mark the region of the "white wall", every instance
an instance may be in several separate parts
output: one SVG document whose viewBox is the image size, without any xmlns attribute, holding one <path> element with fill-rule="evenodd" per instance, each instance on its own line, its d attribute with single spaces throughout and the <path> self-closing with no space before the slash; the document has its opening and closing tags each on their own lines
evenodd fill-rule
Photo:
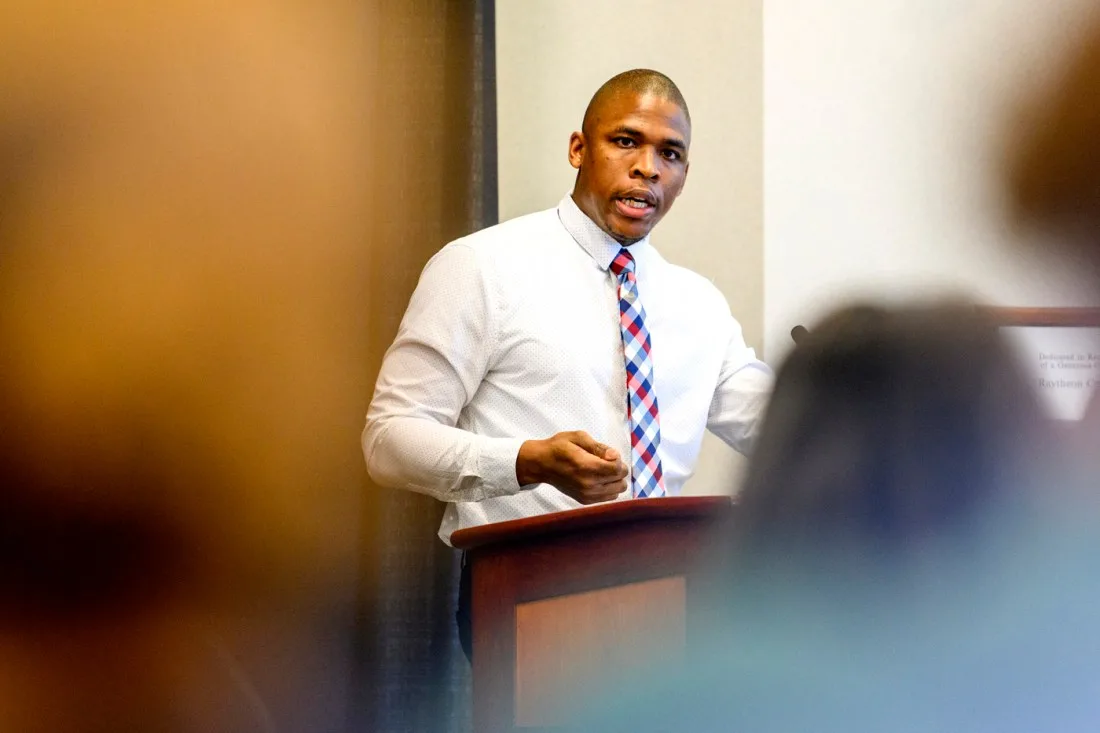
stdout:
<svg viewBox="0 0 1100 733">
<path fill-rule="evenodd" d="M 618 72 L 637 67 L 655 68 L 670 76 L 681 88 L 693 116 L 691 167 L 685 191 L 651 238 L 666 258 L 710 277 L 724 293 L 745 330 L 747 342 L 760 349 L 763 326 L 762 138 L 762 0 L 741 0 L 719 3 L 706 0 L 639 0 L 625 4 L 608 0 L 498 0 L 496 8 L 499 182 L 501 219 L 554 206 L 571 189 L 575 173 L 566 158 L 569 136 L 580 124 L 586 104 L 599 85 Z M 697 473 L 685 491 L 690 494 L 729 491 L 740 465 L 737 455 L 708 434 Z"/>
<path fill-rule="evenodd" d="M 1057 53 L 1072 37 L 1090 0 L 765 0 L 765 355 L 776 363 L 789 346 L 790 327 L 811 322 L 828 309 L 857 294 L 892 299 L 960 291 L 1000 305 L 1080 305 L 1086 301 L 1071 265 L 1050 257 L 1025 256 L 1002 223 L 995 175 L 1002 123 L 1020 91 L 1050 76 Z"/>
</svg>

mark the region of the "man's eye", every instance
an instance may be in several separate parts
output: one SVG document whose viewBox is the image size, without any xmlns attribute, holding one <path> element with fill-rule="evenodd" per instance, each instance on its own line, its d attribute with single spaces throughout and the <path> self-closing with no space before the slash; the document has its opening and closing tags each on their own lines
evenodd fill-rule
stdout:
<svg viewBox="0 0 1100 733">
<path fill-rule="evenodd" d="M 636 143 L 632 139 L 625 137 L 618 137 L 613 140 L 620 146 L 623 147 L 634 147 Z"/>
<path fill-rule="evenodd" d="M 681 159 L 681 153 L 676 150 L 671 149 L 663 151 L 662 155 L 669 160 L 677 160 Z"/>
</svg>

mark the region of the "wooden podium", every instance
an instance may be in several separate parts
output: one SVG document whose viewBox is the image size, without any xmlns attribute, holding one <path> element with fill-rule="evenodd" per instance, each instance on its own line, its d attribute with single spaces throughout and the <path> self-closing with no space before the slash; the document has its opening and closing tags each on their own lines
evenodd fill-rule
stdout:
<svg viewBox="0 0 1100 733">
<path fill-rule="evenodd" d="M 450 537 L 454 547 L 467 550 L 472 574 L 472 598 L 474 730 L 480 733 L 548 731 L 567 722 L 570 710 L 580 701 L 612 693 L 634 672 L 648 665 L 675 666 L 682 658 L 688 635 L 700 620 L 705 583 L 698 582 L 711 527 L 731 514 L 732 502 L 728 497 L 674 497 L 616 502 L 458 531 Z"/>
</svg>

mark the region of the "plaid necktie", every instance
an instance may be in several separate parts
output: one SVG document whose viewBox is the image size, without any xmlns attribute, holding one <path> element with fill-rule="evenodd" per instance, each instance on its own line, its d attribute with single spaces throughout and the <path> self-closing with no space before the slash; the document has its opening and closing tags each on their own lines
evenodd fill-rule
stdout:
<svg viewBox="0 0 1100 733">
<path fill-rule="evenodd" d="M 610 264 L 610 269 L 618 278 L 620 323 L 625 359 L 627 391 L 627 409 L 631 431 L 631 475 L 632 493 L 635 498 L 657 497 L 666 495 L 662 467 L 658 452 L 661 439 L 657 399 L 653 389 L 653 371 L 651 359 L 651 342 L 644 324 L 645 312 L 639 299 L 633 257 L 624 247 Z"/>
</svg>

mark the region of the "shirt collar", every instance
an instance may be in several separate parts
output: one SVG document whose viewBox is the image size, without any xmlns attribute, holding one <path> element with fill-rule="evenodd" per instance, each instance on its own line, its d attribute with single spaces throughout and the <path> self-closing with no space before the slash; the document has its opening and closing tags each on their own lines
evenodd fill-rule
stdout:
<svg viewBox="0 0 1100 733">
<path fill-rule="evenodd" d="M 568 233 L 592 258 L 600 268 L 606 271 L 623 246 L 607 234 L 578 207 L 570 194 L 566 194 L 557 207 L 559 219 Z M 628 249 L 636 260 L 650 240 L 648 236 L 631 245 Z"/>
</svg>

